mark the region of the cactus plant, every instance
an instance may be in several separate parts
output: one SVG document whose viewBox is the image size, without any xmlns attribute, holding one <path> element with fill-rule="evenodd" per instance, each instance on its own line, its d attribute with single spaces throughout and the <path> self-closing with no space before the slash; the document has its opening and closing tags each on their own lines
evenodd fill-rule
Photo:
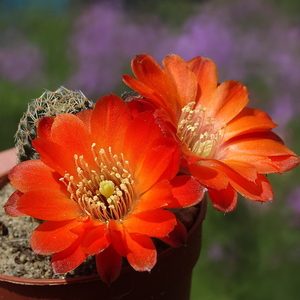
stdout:
<svg viewBox="0 0 300 300">
<path fill-rule="evenodd" d="M 141 98 L 143 97 L 136 92 L 134 91 L 126 91 L 121 94 L 121 98 L 126 102 L 130 102 L 133 99 L 137 98 Z"/>
<path fill-rule="evenodd" d="M 60 87 L 54 92 L 47 90 L 39 97 L 33 100 L 28 104 L 28 108 L 20 120 L 17 131 L 15 135 L 15 142 L 17 150 L 17 155 L 20 162 L 23 161 L 39 158 L 38 154 L 32 146 L 31 140 L 35 138 L 37 125 L 40 119 L 45 116 L 54 116 L 63 113 L 70 113 L 74 114 L 85 109 L 93 108 L 94 103 L 85 97 L 81 91 L 73 91 L 69 90 L 64 87 Z"/>
</svg>

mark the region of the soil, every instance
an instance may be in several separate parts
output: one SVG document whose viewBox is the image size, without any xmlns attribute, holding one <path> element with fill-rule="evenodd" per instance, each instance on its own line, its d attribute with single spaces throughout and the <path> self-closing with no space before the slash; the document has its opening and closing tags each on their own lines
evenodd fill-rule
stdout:
<svg viewBox="0 0 300 300">
<path fill-rule="evenodd" d="M 29 217 L 13 217 L 9 216 L 5 213 L 3 208 L 9 196 L 13 193 L 14 189 L 8 184 L 0 192 L 0 240 L 1 244 L 0 253 L 0 274 L 19 277 L 42 279 L 57 279 L 97 273 L 96 267 L 92 256 L 89 259 L 76 269 L 66 274 L 56 274 L 52 271 L 50 262 L 51 260 L 51 255 L 40 255 L 36 254 L 31 250 L 29 241 L 31 234 L 36 227 L 40 224 L 39 220 Z"/>
<path fill-rule="evenodd" d="M 14 189 L 8 184 L 1 190 L 0 188 L 0 241 L 1 245 L 0 250 L 0 274 L 19 277 L 41 279 L 59 279 L 96 274 L 97 272 L 94 257 L 90 257 L 76 269 L 71 271 L 66 274 L 54 274 L 51 268 L 51 255 L 39 255 L 34 253 L 30 247 L 30 237 L 32 232 L 40 223 L 40 221 L 30 217 L 13 217 L 9 216 L 5 213 L 3 208 L 9 196 L 13 193 Z M 191 207 L 175 211 L 177 216 L 185 225 L 189 229 L 194 222 L 199 212 L 198 207 Z M 161 250 L 166 249 L 166 245 L 161 242 L 156 245 Z"/>
</svg>

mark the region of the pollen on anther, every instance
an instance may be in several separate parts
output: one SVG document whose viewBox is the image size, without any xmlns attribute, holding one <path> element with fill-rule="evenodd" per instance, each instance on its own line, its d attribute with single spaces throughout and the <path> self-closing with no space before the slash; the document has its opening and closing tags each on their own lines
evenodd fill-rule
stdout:
<svg viewBox="0 0 300 300">
<path fill-rule="evenodd" d="M 216 121 L 214 117 L 206 115 L 206 108 L 198 104 L 195 108 L 195 102 L 190 102 L 182 109 L 182 113 L 179 120 L 178 124 L 177 133 L 178 137 L 187 145 L 189 149 L 197 155 L 205 158 L 212 157 L 222 141 L 224 134 L 224 129 L 226 125 L 224 123 L 221 128 L 216 128 Z"/>
</svg>

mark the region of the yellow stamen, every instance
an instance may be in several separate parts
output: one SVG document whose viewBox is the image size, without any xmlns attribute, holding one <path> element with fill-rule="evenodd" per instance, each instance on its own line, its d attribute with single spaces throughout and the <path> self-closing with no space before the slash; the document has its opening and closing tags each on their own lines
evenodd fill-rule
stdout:
<svg viewBox="0 0 300 300">
<path fill-rule="evenodd" d="M 74 200 L 81 208 L 83 212 L 96 219 L 107 222 L 111 219 L 120 220 L 130 211 L 137 197 L 134 190 L 134 181 L 130 172 L 130 166 L 129 161 L 125 160 L 122 153 L 118 155 L 114 154 L 110 146 L 106 152 L 104 148 L 95 152 L 96 143 L 91 148 L 97 168 L 94 171 L 85 160 L 83 156 L 74 155 L 74 159 L 76 167 L 76 177 L 67 173 L 60 180 L 65 184 L 70 195 L 70 199 Z"/>
<path fill-rule="evenodd" d="M 198 156 L 205 158 L 213 158 L 218 148 L 222 141 L 224 135 L 224 131 L 225 125 L 218 129 L 215 124 L 216 123 L 214 118 L 210 116 L 207 116 L 206 108 L 200 105 L 194 106 L 197 104 L 194 102 L 190 102 L 183 108 L 180 119 L 178 125 L 177 133 L 180 139 L 188 146 L 190 150 Z"/>
</svg>

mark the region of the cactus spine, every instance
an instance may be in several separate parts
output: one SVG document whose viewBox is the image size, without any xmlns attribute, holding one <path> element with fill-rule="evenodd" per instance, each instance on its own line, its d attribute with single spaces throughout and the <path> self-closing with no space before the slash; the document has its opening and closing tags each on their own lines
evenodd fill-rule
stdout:
<svg viewBox="0 0 300 300">
<path fill-rule="evenodd" d="M 81 91 L 73 91 L 69 90 L 64 87 L 61 87 L 54 92 L 47 90 L 39 97 L 33 100 L 28 104 L 28 108 L 20 120 L 17 131 L 15 135 L 15 140 L 18 158 L 20 162 L 22 161 L 39 158 L 38 154 L 33 147 L 31 142 L 37 135 L 36 131 L 39 120 L 45 116 L 54 116 L 63 113 L 70 113 L 75 114 L 83 110 L 89 109 L 94 107 L 94 103 L 86 98 Z"/>
</svg>

